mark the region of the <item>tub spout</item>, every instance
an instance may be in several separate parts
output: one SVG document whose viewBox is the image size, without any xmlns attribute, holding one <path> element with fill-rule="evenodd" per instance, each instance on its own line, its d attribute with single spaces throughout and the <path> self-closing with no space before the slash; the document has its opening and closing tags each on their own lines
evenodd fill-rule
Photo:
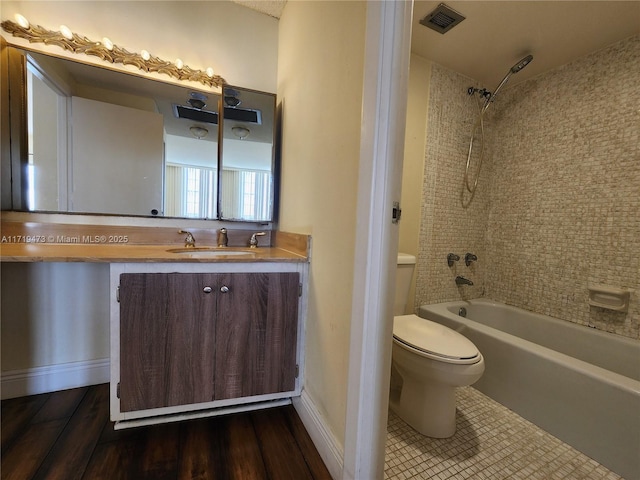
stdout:
<svg viewBox="0 0 640 480">
<path fill-rule="evenodd" d="M 463 285 L 467 285 L 472 286 L 473 284 L 473 282 L 472 281 L 461 276 L 456 276 L 455 281 L 456 285 L 460 286 Z"/>
</svg>

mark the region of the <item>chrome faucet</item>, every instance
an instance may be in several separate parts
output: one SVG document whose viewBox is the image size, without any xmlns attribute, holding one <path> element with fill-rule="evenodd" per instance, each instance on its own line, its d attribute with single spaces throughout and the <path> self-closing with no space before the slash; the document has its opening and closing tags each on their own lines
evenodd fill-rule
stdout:
<svg viewBox="0 0 640 480">
<path fill-rule="evenodd" d="M 472 286 L 473 284 L 473 282 L 472 281 L 461 276 L 456 276 L 455 281 L 456 285 L 460 286 L 463 285 L 467 285 Z"/>
<path fill-rule="evenodd" d="M 477 256 L 471 253 L 466 253 L 464 258 L 466 266 L 470 266 L 470 265 L 473 261 L 477 261 Z"/>
<path fill-rule="evenodd" d="M 226 228 L 222 228 L 218 231 L 217 240 L 217 246 L 220 247 L 227 247 L 228 243 L 227 229 Z"/>
<path fill-rule="evenodd" d="M 258 246 L 258 241 L 257 236 L 263 236 L 267 234 L 264 232 L 258 232 L 253 234 L 252 233 L 249 244 L 250 248 L 257 248 Z"/>
<path fill-rule="evenodd" d="M 182 234 L 186 234 L 185 243 L 185 247 L 188 248 L 194 248 L 196 242 L 194 237 L 192 233 L 188 231 L 183 230 L 179 230 L 178 233 Z"/>
</svg>

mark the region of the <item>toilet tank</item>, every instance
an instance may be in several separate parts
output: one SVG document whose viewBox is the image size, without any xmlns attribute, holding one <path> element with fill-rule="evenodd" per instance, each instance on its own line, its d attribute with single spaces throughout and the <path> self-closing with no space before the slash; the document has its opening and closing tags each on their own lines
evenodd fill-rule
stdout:
<svg viewBox="0 0 640 480">
<path fill-rule="evenodd" d="M 416 261 L 416 257 L 412 255 L 404 253 L 398 253 L 396 280 L 396 286 L 394 306 L 394 316 L 405 314 L 405 310 L 407 305 L 413 273 Z"/>
</svg>

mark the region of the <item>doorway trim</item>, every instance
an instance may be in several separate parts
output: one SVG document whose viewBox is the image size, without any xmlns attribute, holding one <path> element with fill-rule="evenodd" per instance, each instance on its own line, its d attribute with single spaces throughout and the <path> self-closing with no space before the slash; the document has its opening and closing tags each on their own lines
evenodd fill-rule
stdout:
<svg viewBox="0 0 640 480">
<path fill-rule="evenodd" d="M 359 176 L 353 299 L 352 310 L 344 459 L 342 479 L 383 479 L 391 355 L 393 305 L 399 229 L 397 223 L 392 223 L 393 202 L 400 200 L 401 181 L 407 102 L 413 1 L 388 2 L 368 1 L 367 6 L 362 121 Z"/>
</svg>

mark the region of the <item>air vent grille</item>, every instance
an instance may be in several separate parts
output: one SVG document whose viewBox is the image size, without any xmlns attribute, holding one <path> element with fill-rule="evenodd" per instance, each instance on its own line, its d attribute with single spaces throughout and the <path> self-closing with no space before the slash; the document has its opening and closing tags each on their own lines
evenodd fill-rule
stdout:
<svg viewBox="0 0 640 480">
<path fill-rule="evenodd" d="M 174 105 L 175 112 L 176 118 L 182 118 L 210 124 L 218 125 L 218 116 L 217 112 L 212 112 L 183 106 L 179 105 Z"/>
<path fill-rule="evenodd" d="M 247 109 L 240 108 L 224 107 L 224 118 L 227 120 L 232 120 L 245 122 L 258 124 L 262 124 L 261 113 L 259 110 Z"/>
<path fill-rule="evenodd" d="M 466 18 L 464 16 L 444 4 L 440 4 L 437 8 L 428 14 L 423 19 L 419 20 L 421 24 L 442 34 L 447 32 Z"/>
<path fill-rule="evenodd" d="M 176 118 L 182 118 L 210 124 L 218 125 L 218 113 L 174 104 L 173 107 Z M 232 120 L 261 125 L 262 123 L 261 110 L 224 107 L 224 118 L 227 120 Z"/>
</svg>

